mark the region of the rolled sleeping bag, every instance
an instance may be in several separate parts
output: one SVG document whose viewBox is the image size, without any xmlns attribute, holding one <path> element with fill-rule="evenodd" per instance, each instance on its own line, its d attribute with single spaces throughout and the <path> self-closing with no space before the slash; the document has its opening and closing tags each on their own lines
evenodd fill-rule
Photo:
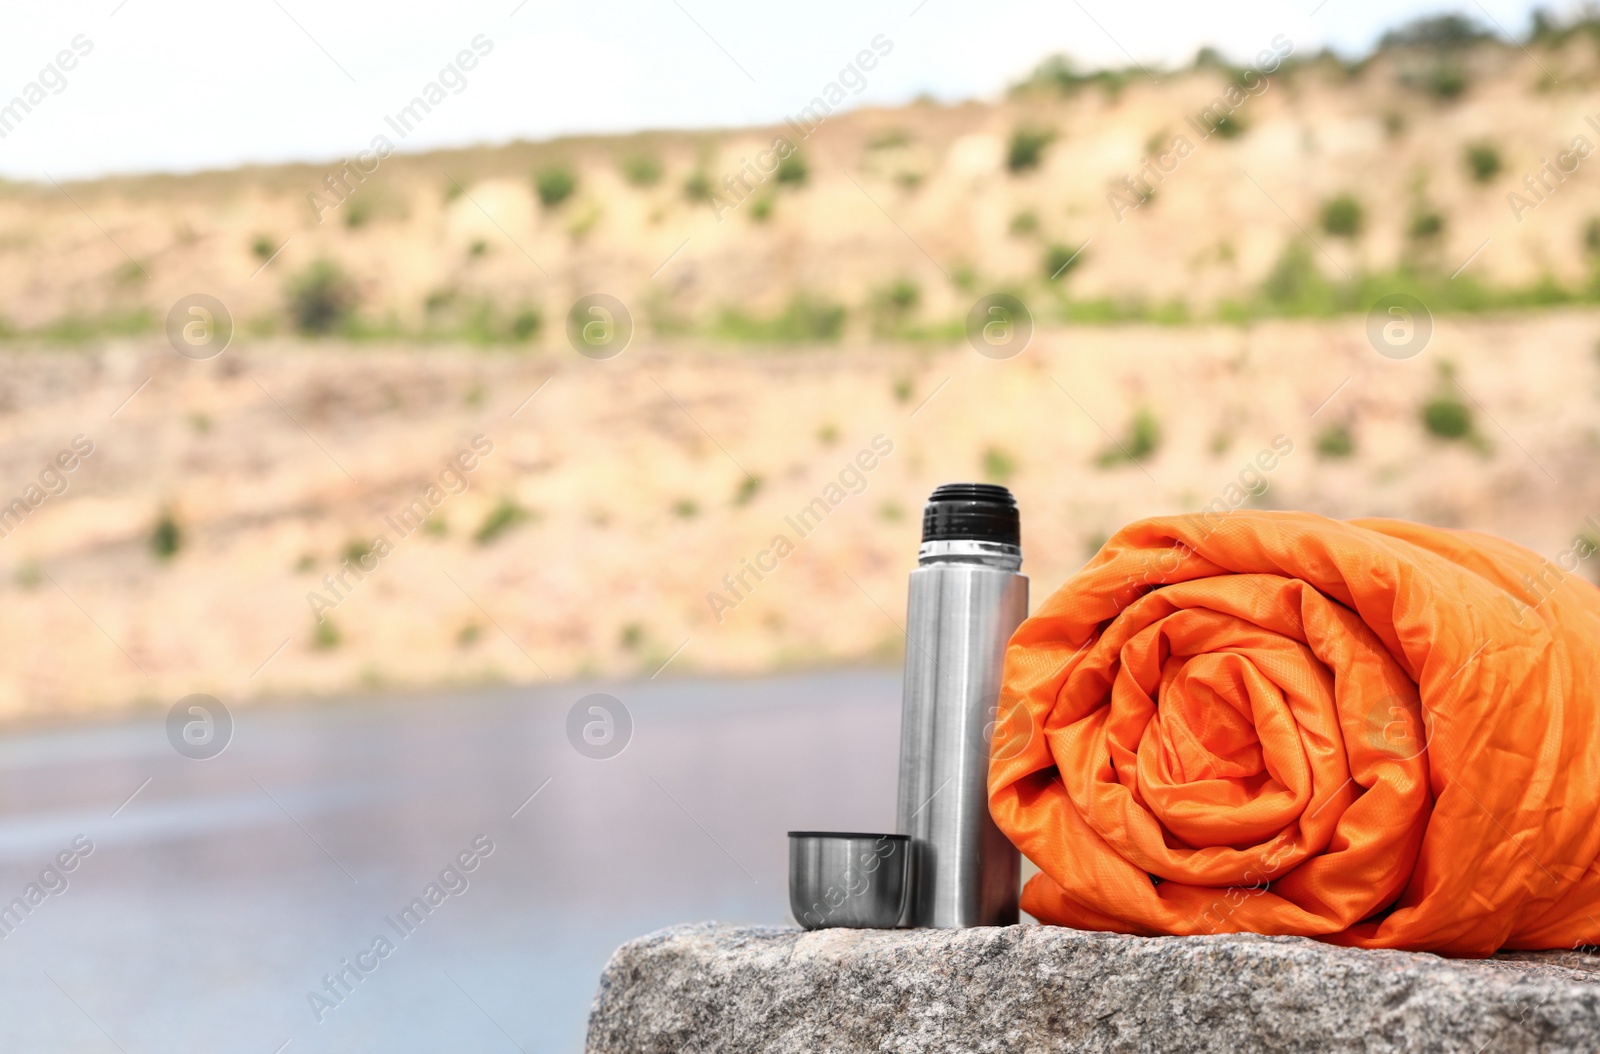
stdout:
<svg viewBox="0 0 1600 1054">
<path fill-rule="evenodd" d="M 1146 519 L 1127 526 L 1017 630 L 1008 645 L 990 763 L 990 806 L 997 824 L 1041 871 L 1025 887 L 1021 907 L 1044 923 L 1144 935 L 1237 932 L 1305 935 L 1338 944 L 1481 956 L 1503 949 L 1573 948 L 1600 941 L 1600 591 L 1578 572 L 1594 545 L 1581 539 L 1555 562 L 1490 535 L 1380 519 L 1337 521 L 1306 513 L 1245 511 Z"/>
</svg>

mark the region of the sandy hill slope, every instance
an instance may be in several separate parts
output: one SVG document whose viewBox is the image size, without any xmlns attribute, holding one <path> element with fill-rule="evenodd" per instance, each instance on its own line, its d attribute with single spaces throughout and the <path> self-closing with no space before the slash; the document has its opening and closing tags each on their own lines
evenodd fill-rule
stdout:
<svg viewBox="0 0 1600 1054">
<path fill-rule="evenodd" d="M 1600 147 L 1596 36 L 1584 30 L 1517 47 L 1488 41 L 1453 47 L 1391 48 L 1358 65 L 1304 55 L 1282 34 L 1264 42 L 1257 69 L 1203 63 L 1181 72 L 1083 77 L 1048 68 L 1002 102 L 849 111 L 848 98 L 829 113 L 810 103 L 784 125 L 733 132 L 647 134 L 387 157 L 376 139 L 324 164 L 0 189 L 0 310 L 10 331 L 70 339 L 160 326 L 175 299 L 199 291 L 220 297 L 244 333 L 336 330 L 355 335 L 561 344 L 564 314 L 577 296 L 600 291 L 622 298 L 642 329 L 659 336 L 704 332 L 736 339 L 830 339 L 844 330 L 925 339 L 952 333 L 977 294 L 1002 287 L 1023 294 L 1041 318 L 1179 318 L 1351 309 L 1373 283 L 1419 285 L 1441 306 L 1593 297 L 1591 270 L 1600 242 L 1590 151 Z"/>
<path fill-rule="evenodd" d="M 896 661 L 922 500 L 940 482 L 981 478 L 1012 485 L 1023 508 L 1026 568 L 1042 598 L 1130 518 L 1211 508 L 1304 508 L 1336 516 L 1391 515 L 1500 532 L 1576 569 L 1530 585 L 1526 604 L 1558 588 L 1589 588 L 1600 529 L 1598 336 L 1597 36 L 1586 28 L 1514 46 L 1482 41 L 1388 48 L 1360 65 L 1297 54 L 1285 38 L 1250 70 L 1203 61 L 1182 72 L 1079 74 L 1058 64 L 998 103 L 810 113 L 771 129 L 584 139 L 380 159 L 361 143 L 348 162 L 0 189 L 0 715 L 40 715 L 211 693 L 226 700 L 382 686 L 765 671 L 795 664 Z M 1002 360 L 977 353 L 963 322 L 981 295 L 1018 295 L 1037 323 L 1027 350 Z M 627 350 L 609 359 L 577 354 L 567 329 L 573 301 L 598 291 L 622 300 L 636 327 Z M 218 297 L 236 325 L 231 345 L 211 359 L 180 355 L 165 330 L 175 302 L 194 293 Z M 1402 356 L 1378 347 L 1368 309 L 1397 291 L 1422 298 L 1432 333 Z"/>
<path fill-rule="evenodd" d="M 196 363 L 174 355 L 162 337 L 117 341 L 97 352 L 13 354 L 0 387 L 0 474 L 6 503 L 43 481 L 53 492 L 0 539 L 0 712 L 16 715 L 144 701 L 162 707 L 193 691 L 228 699 L 389 686 L 762 670 L 823 663 L 897 661 L 922 502 L 937 484 L 963 478 L 1006 482 L 1018 493 L 1036 601 L 1058 586 L 1114 530 L 1136 516 L 1237 507 L 1305 508 L 1336 516 L 1389 515 L 1496 531 L 1559 559 L 1581 535 L 1600 535 L 1600 484 L 1589 469 L 1599 449 L 1600 369 L 1593 309 L 1565 309 L 1531 317 L 1442 320 L 1425 352 L 1402 362 L 1375 354 L 1360 319 L 1171 327 L 1136 325 L 1042 329 L 1019 357 L 997 362 L 961 343 L 928 352 L 877 343 L 776 355 L 644 342 L 605 362 L 571 353 L 477 354 L 394 346 L 270 344 Z M 94 446 L 59 483 L 44 473 L 79 434 Z M 1591 587 L 1593 556 L 1530 590 Z"/>
</svg>

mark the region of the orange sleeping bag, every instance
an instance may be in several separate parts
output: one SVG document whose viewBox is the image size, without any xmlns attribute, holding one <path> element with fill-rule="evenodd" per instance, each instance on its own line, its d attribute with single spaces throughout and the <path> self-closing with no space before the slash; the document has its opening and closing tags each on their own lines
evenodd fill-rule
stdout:
<svg viewBox="0 0 1600 1054">
<path fill-rule="evenodd" d="M 1594 546 L 1580 539 L 1554 563 L 1494 536 L 1386 520 L 1336 521 L 1305 513 L 1240 512 L 1147 519 L 1125 528 L 1016 631 L 1008 646 L 989 777 L 991 811 L 1000 828 L 1043 871 L 1027 884 L 1021 906 L 1044 923 L 1145 935 L 1237 932 L 1308 935 L 1339 944 L 1481 956 L 1502 949 L 1571 948 L 1600 940 L 1600 591 L 1574 571 Z"/>
</svg>

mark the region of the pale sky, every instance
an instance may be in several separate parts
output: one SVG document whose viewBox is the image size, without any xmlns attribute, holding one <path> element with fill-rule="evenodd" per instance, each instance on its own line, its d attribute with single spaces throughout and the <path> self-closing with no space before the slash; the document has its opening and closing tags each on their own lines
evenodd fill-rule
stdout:
<svg viewBox="0 0 1600 1054">
<path fill-rule="evenodd" d="M 1348 55 L 1363 52 L 1386 28 L 1421 14 L 1460 11 L 1520 37 L 1534 5 L 1514 0 L 1468 0 L 1462 5 L 1386 0 L 1183 2 L 897 0 L 893 3 L 815 2 L 799 5 L 703 0 L 457 0 L 444 4 L 419 0 L 70 0 L 13 7 L 0 34 L 0 105 L 40 81 L 44 98 L 0 139 L 0 176 L 18 179 L 228 167 L 242 163 L 326 159 L 356 152 L 475 38 L 493 48 L 403 144 L 405 151 L 579 133 L 771 123 L 801 108 L 881 33 L 892 45 L 854 102 L 899 105 L 924 92 L 944 100 L 994 97 L 1046 55 L 1064 51 L 1086 66 L 1185 63 L 1205 43 L 1238 58 L 1254 54 L 1281 32 L 1303 53 L 1328 45 Z M 83 54 L 70 72 L 40 75 L 76 39 Z"/>
</svg>

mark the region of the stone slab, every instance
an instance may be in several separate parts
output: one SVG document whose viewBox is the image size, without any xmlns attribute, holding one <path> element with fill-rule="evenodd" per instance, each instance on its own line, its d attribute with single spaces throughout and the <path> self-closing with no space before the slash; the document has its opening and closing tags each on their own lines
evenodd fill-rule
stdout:
<svg viewBox="0 0 1600 1054">
<path fill-rule="evenodd" d="M 592 1054 L 744 1054 L 748 1052 L 1089 1052 L 1466 1052 L 1470 1054 L 1600 1051 L 1600 957 L 1580 952 L 1510 953 L 1486 960 L 1452 960 L 1429 954 L 1340 948 L 1303 938 L 1248 935 L 1142 938 L 1035 925 L 947 931 L 819 930 L 706 924 L 678 926 L 631 941 L 615 952 L 603 973 L 590 1018 L 587 1049 Z"/>
</svg>

